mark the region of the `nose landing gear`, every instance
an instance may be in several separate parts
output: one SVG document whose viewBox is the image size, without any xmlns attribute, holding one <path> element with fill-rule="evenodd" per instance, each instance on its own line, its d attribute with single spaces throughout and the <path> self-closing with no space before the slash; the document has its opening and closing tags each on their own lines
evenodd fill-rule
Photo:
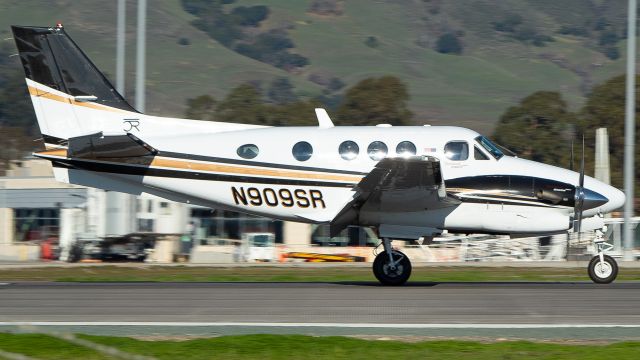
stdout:
<svg viewBox="0 0 640 360">
<path fill-rule="evenodd" d="M 596 230 L 596 236 L 594 240 L 594 243 L 598 250 L 598 254 L 590 260 L 588 267 L 588 275 L 594 283 L 605 284 L 611 283 L 616 279 L 618 272 L 618 266 L 615 260 L 610 256 L 604 253 L 614 248 L 612 245 L 605 242 L 606 241 L 601 230 Z"/>
<path fill-rule="evenodd" d="M 391 244 L 391 240 L 387 238 L 383 238 L 384 251 L 377 255 L 373 263 L 373 273 L 382 285 L 395 286 L 404 284 L 410 277 L 412 268 L 411 263 L 407 256 L 403 253 L 397 250 L 392 249 Z"/>
</svg>

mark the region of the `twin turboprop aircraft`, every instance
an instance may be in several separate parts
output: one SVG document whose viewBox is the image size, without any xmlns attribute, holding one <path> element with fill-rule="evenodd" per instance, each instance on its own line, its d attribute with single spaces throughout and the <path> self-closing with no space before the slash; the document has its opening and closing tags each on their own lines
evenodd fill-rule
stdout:
<svg viewBox="0 0 640 360">
<path fill-rule="evenodd" d="M 617 277 L 617 263 L 604 253 L 608 248 L 603 235 L 603 215 L 621 207 L 626 196 L 617 189 L 584 175 L 584 164 L 580 173 L 506 155 L 488 139 L 474 131 L 458 127 L 414 126 L 393 127 L 386 125 L 354 127 L 334 126 L 324 109 L 317 109 L 318 127 L 273 127 L 158 117 L 142 114 L 130 106 L 66 33 L 61 24 L 54 27 L 13 26 L 12 31 L 26 75 L 26 80 L 46 149 L 34 155 L 51 161 L 57 181 L 134 194 L 149 193 L 171 200 L 286 220 L 330 225 L 332 237 L 350 225 L 373 227 L 382 240 L 384 250 L 375 259 L 372 272 L 383 285 L 399 285 L 408 281 L 412 266 L 406 255 L 391 246 L 392 239 L 409 241 L 432 238 L 444 232 L 525 235 L 594 231 L 599 252 L 589 264 L 589 274 L 594 282 L 609 283 Z"/>
</svg>

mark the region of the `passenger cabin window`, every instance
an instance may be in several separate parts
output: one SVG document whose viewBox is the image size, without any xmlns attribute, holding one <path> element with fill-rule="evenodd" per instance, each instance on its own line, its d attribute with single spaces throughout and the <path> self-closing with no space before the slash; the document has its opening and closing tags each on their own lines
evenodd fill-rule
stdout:
<svg viewBox="0 0 640 360">
<path fill-rule="evenodd" d="M 474 146 L 474 159 L 477 160 L 489 160 L 489 157 L 482 152 L 477 146 Z"/>
<path fill-rule="evenodd" d="M 388 150 L 386 144 L 380 141 L 374 141 L 368 146 L 367 151 L 368 154 L 371 159 L 377 161 L 381 160 L 387 156 Z"/>
<path fill-rule="evenodd" d="M 259 151 L 258 147 L 254 144 L 248 144 L 240 146 L 237 150 L 237 155 L 245 159 L 252 159 L 256 157 L 258 155 Z"/>
<path fill-rule="evenodd" d="M 359 146 L 353 141 L 343 141 L 339 146 L 339 153 L 342 158 L 346 160 L 352 160 L 356 158 L 359 154 Z"/>
<path fill-rule="evenodd" d="M 295 144 L 292 149 L 292 153 L 295 159 L 299 161 L 307 161 L 311 157 L 313 153 L 313 148 L 308 142 L 302 141 Z"/>
<path fill-rule="evenodd" d="M 469 151 L 467 142 L 463 141 L 453 141 L 446 144 L 444 149 L 446 157 L 450 160 L 458 161 L 462 161 L 467 160 L 469 155 Z"/>
<path fill-rule="evenodd" d="M 416 155 L 416 147 L 412 142 L 408 141 L 402 141 L 397 145 L 396 150 L 396 154 L 403 157 L 407 157 Z"/>
</svg>

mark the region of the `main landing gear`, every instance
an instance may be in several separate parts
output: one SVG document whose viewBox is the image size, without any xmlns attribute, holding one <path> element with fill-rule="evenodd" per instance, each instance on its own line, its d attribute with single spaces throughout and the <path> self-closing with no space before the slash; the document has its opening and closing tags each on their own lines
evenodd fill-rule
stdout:
<svg viewBox="0 0 640 360">
<path fill-rule="evenodd" d="M 596 237 L 594 240 L 594 244 L 599 252 L 590 260 L 588 267 L 588 272 L 589 276 L 593 282 L 601 284 L 607 284 L 613 282 L 617 276 L 618 272 L 618 266 L 615 260 L 610 256 L 603 253 L 612 249 L 613 245 L 606 243 L 602 230 L 596 230 Z"/>
<path fill-rule="evenodd" d="M 407 256 L 403 253 L 397 250 L 392 249 L 391 244 L 391 239 L 387 238 L 383 238 L 383 243 L 384 251 L 377 255 L 373 263 L 373 272 L 375 276 L 383 285 L 396 286 L 404 284 L 410 277 L 412 268 L 411 263 Z"/>
</svg>

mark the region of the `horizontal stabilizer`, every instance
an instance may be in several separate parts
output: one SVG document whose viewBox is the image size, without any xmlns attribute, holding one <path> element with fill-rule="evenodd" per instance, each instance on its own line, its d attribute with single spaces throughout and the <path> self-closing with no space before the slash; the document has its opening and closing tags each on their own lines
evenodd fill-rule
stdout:
<svg viewBox="0 0 640 360">
<path fill-rule="evenodd" d="M 67 156 L 71 158 L 85 158 L 89 159 L 108 158 L 114 158 L 137 157 L 155 155 L 158 151 L 132 134 L 120 135 L 104 136 L 102 132 L 70 138 Z"/>
</svg>

